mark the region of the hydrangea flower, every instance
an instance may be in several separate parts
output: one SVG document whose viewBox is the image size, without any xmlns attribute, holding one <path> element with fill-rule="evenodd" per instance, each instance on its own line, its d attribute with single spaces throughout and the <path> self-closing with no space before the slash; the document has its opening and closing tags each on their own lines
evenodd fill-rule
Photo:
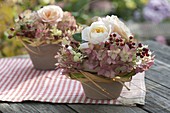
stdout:
<svg viewBox="0 0 170 113">
<path fill-rule="evenodd" d="M 148 4 L 146 6 L 143 10 L 144 17 L 145 19 L 150 21 L 154 23 L 159 23 L 165 19 L 170 17 L 170 3 L 166 0 L 149 0 Z"/>
</svg>

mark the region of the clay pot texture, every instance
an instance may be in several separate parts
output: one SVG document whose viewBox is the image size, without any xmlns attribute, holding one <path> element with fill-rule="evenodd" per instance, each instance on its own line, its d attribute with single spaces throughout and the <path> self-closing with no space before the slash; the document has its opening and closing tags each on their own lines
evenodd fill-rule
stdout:
<svg viewBox="0 0 170 113">
<path fill-rule="evenodd" d="M 96 82 L 101 88 L 105 90 L 105 91 L 102 90 L 92 83 L 92 82 L 89 81 L 87 82 L 82 83 L 82 84 L 86 97 L 93 99 L 117 99 L 119 97 L 123 87 L 124 86 L 120 83 L 115 81 L 109 83 L 103 82 Z"/>
<path fill-rule="evenodd" d="M 43 45 L 36 47 L 35 47 L 28 45 L 26 46 L 30 49 L 29 50 L 27 49 L 28 52 L 30 57 L 35 69 L 42 70 L 54 70 L 56 68 L 55 64 L 57 63 L 57 59 L 55 58 L 54 58 L 57 53 L 57 51 L 58 51 L 60 47 L 59 44 L 45 44 L 47 45 Z"/>
</svg>

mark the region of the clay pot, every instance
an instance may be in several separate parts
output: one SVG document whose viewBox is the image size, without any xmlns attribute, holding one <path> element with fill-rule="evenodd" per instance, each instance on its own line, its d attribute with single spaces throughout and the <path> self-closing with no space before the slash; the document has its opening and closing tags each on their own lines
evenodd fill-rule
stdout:
<svg viewBox="0 0 170 113">
<path fill-rule="evenodd" d="M 93 99 L 117 99 L 119 97 L 123 87 L 124 86 L 120 83 L 115 81 L 113 82 L 108 83 L 102 82 L 96 82 L 102 89 L 101 89 L 91 82 L 89 81 L 87 82 L 85 82 L 82 84 L 86 97 Z M 105 90 L 103 92 L 102 88 L 103 89 Z"/>
<path fill-rule="evenodd" d="M 113 81 L 112 79 L 101 76 L 87 72 L 86 73 L 85 71 L 81 73 L 86 77 L 84 78 L 77 78 L 77 80 L 79 80 L 82 84 L 86 97 L 93 99 L 117 99 L 119 97 L 123 87 L 122 83 L 121 83 L 117 81 Z"/>
<path fill-rule="evenodd" d="M 55 64 L 57 63 L 57 59 L 53 57 L 57 54 L 57 50 L 58 51 L 60 47 L 59 44 L 49 44 L 43 45 L 36 47 L 31 46 L 27 44 L 26 47 L 27 45 L 27 52 L 28 52 L 30 57 L 35 69 L 42 70 L 52 70 L 56 68 Z"/>
</svg>

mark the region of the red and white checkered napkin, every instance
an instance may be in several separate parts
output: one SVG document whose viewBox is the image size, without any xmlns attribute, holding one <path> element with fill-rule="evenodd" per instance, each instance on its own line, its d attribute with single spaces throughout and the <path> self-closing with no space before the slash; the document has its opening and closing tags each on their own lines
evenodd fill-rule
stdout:
<svg viewBox="0 0 170 113">
<path fill-rule="evenodd" d="M 94 100 L 86 98 L 82 87 L 80 82 L 75 80 L 67 79 L 65 75 L 62 75 L 62 70 L 48 71 L 39 71 L 34 69 L 30 59 L 12 58 L 3 58 L 1 59 L 0 60 L 0 101 L 4 101 L 19 102 L 29 100 L 45 102 L 60 103 L 83 103 L 104 104 L 120 104 L 127 105 L 144 104 L 145 96 L 145 91 L 144 74 L 140 74 L 134 77 L 132 81 L 131 82 L 126 84 L 131 90 L 129 91 L 125 88 L 123 89 L 120 97 L 116 100 Z"/>
</svg>

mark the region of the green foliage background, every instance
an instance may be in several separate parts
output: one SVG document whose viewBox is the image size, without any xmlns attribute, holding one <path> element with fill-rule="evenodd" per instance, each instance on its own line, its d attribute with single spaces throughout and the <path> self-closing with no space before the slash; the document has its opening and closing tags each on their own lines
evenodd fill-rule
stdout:
<svg viewBox="0 0 170 113">
<path fill-rule="evenodd" d="M 132 19 L 133 19 L 133 15 L 135 10 L 137 10 L 141 11 L 142 7 L 146 4 L 148 0 L 110 0 L 111 6 L 114 6 L 109 10 L 104 10 L 100 9 L 97 7 L 93 7 L 94 2 L 104 1 L 102 0 L 0 0 L 0 57 L 7 57 L 19 55 L 23 54 L 27 54 L 23 46 L 18 40 L 14 39 L 9 39 L 7 38 L 8 36 L 6 32 L 8 29 L 14 25 L 14 18 L 23 11 L 27 9 L 36 10 L 40 8 L 42 6 L 50 4 L 57 4 L 63 7 L 63 10 L 66 10 L 72 12 L 72 13 L 76 18 L 79 23 L 84 24 L 90 24 L 94 18 L 92 17 L 97 16 L 104 16 L 108 14 L 115 14 L 119 17 L 126 21 Z"/>
</svg>

